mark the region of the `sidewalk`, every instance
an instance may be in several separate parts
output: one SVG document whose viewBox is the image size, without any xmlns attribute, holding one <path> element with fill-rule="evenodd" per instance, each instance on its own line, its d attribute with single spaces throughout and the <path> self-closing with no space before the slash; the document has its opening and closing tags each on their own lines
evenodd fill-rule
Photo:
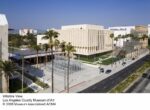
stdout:
<svg viewBox="0 0 150 110">
<path fill-rule="evenodd" d="M 122 66 L 122 65 L 118 60 L 116 67 L 114 64 L 112 68 L 111 65 L 107 66 L 101 66 L 104 67 L 106 69 L 107 68 L 108 69 L 112 69 L 112 71 L 109 75 L 104 73 L 99 76 L 96 77 L 90 80 L 88 80 L 84 82 L 79 85 L 78 84 L 73 86 L 74 87 L 70 87 L 70 92 L 74 93 L 77 92 L 81 91 L 99 82 L 114 74 L 127 67 L 134 63 L 145 56 L 149 54 L 149 52 L 147 52 L 143 54 L 136 59 L 135 60 L 131 60 L 125 61 L 128 63 L 124 66 Z"/>
</svg>

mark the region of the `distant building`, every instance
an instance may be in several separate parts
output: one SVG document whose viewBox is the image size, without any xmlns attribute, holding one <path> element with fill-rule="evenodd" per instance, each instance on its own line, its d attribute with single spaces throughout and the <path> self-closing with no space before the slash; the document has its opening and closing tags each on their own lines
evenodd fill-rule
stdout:
<svg viewBox="0 0 150 110">
<path fill-rule="evenodd" d="M 19 31 L 19 35 L 24 36 L 28 34 L 28 33 L 36 35 L 37 34 L 37 30 L 31 29 L 20 29 Z"/>
<path fill-rule="evenodd" d="M 131 34 L 132 30 L 136 29 L 135 28 L 135 26 L 121 26 L 117 27 L 109 27 L 108 29 L 112 31 L 113 31 L 114 35 L 114 37 L 118 37 L 119 35 L 123 36 L 124 35 Z M 130 40 L 130 38 L 122 39 L 124 38 L 119 38 L 117 42 L 115 41 L 114 40 L 114 44 L 119 47 L 123 47 L 125 41 L 126 42 L 128 40 Z"/>
<path fill-rule="evenodd" d="M 83 55 L 88 56 L 98 54 L 105 52 L 111 51 L 112 49 L 112 39 L 110 37 L 110 33 L 111 35 L 112 31 L 106 29 L 105 30 L 103 26 L 93 25 L 85 24 L 81 24 L 83 25 L 77 25 L 61 26 L 63 27 L 59 30 L 55 30 L 60 34 L 58 38 L 60 41 L 71 42 L 73 46 L 74 46 L 76 50 L 75 54 L 79 55 Z M 39 44 L 48 43 L 48 41 L 44 40 L 43 40 L 41 35 L 38 35 L 37 38 L 37 43 Z"/>
<path fill-rule="evenodd" d="M 148 26 L 148 35 L 150 39 L 150 23 Z"/>
<path fill-rule="evenodd" d="M 132 31 L 132 35 L 133 34 L 140 38 L 144 35 L 148 35 L 148 26 L 145 26 L 141 25 L 139 26 L 135 26 L 135 30 Z M 140 39 L 140 41 L 138 41 L 142 44 L 142 48 L 147 48 L 148 44 L 148 39 L 146 38 L 144 39 Z"/>
<path fill-rule="evenodd" d="M 1 14 L 0 15 L 0 59 L 4 61 L 7 60 L 8 60 L 8 23 L 5 15 Z M 6 81 L 5 76 L 3 73 L 0 77 L 0 92 L 7 92 L 7 85 Z M 2 72 L 1 70 L 0 72 Z"/>
<path fill-rule="evenodd" d="M 139 25 L 140 26 L 135 26 L 135 29 L 133 30 L 132 31 L 133 34 L 139 37 L 142 37 L 144 35 L 148 35 L 148 27 L 147 26 Z"/>
</svg>

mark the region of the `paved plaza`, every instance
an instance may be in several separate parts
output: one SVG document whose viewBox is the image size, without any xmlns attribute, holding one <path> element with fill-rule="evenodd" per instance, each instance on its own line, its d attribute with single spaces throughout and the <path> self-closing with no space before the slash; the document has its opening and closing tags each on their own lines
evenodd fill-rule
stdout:
<svg viewBox="0 0 150 110">
<path fill-rule="evenodd" d="M 104 73 L 106 72 L 102 73 L 99 70 L 99 65 L 93 65 L 82 63 L 79 62 L 81 61 L 77 61 L 71 65 L 73 65 L 74 64 L 80 67 L 74 67 L 78 69 L 74 70 L 72 68 L 70 75 L 70 92 L 71 92 L 75 93 L 85 89 L 94 84 L 105 79 L 110 76 L 132 64 L 141 58 L 150 53 L 147 51 L 139 56 L 139 57 L 134 60 L 128 59 L 124 59 L 120 61 L 116 62 L 117 63 L 112 66 L 112 65 L 105 66 L 103 65 L 100 67 L 104 68 L 105 71 L 111 68 L 112 72 L 108 74 Z M 38 91 L 41 93 L 50 93 L 51 91 L 51 64 L 52 63 L 48 62 L 45 67 L 45 64 L 41 64 L 39 65 L 39 69 L 36 69 L 35 66 L 31 66 L 27 68 L 29 70 L 29 74 L 31 74 L 37 77 L 42 81 L 48 84 L 49 84 L 50 88 Z M 66 92 L 65 89 L 64 78 L 65 80 L 64 76 L 67 72 L 67 68 L 59 68 L 60 66 L 55 64 L 58 64 L 59 60 L 57 60 L 53 62 L 55 62 L 54 71 L 54 92 L 57 93 L 61 93 Z M 124 61 L 126 61 L 126 65 L 123 66 L 122 63 Z M 75 60 L 71 61 L 74 62 L 74 61 Z M 65 63 L 62 64 L 65 65 Z"/>
</svg>

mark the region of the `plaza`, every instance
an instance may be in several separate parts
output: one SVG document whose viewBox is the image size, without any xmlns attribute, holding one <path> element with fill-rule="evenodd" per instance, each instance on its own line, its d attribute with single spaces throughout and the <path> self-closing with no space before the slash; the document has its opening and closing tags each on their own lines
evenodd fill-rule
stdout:
<svg viewBox="0 0 150 110">
<path fill-rule="evenodd" d="M 83 90 L 95 84 L 96 83 L 101 81 L 118 72 L 132 64 L 140 59 L 145 56 L 149 54 L 148 50 L 143 50 L 142 52 L 141 50 L 139 57 L 134 60 L 125 58 L 116 62 L 113 66 L 111 65 L 101 65 L 101 68 L 104 68 L 104 71 L 108 70 L 112 70 L 111 71 L 110 73 L 102 72 L 104 73 L 100 72 L 99 67 L 99 65 L 93 65 L 85 63 L 80 62 L 82 61 L 76 60 L 71 59 L 70 74 L 70 82 L 69 84 L 70 88 L 70 92 L 75 93 Z M 65 78 L 64 77 L 66 73 L 67 75 L 67 67 L 65 66 L 67 61 L 68 60 L 61 56 L 57 56 L 55 60 L 54 61 L 54 92 L 57 93 L 62 93 L 66 92 L 65 88 L 66 88 Z M 28 71 L 28 75 L 29 74 L 33 76 L 36 77 L 41 81 L 48 84 L 49 86 L 49 88 L 36 90 L 38 91 L 36 92 L 43 93 L 51 93 L 51 62 L 49 62 L 45 65 L 46 64 L 39 64 L 39 68 L 37 70 L 36 65 L 29 66 L 29 65 L 25 67 Z M 126 65 L 122 65 L 122 62 L 126 61 Z"/>
</svg>

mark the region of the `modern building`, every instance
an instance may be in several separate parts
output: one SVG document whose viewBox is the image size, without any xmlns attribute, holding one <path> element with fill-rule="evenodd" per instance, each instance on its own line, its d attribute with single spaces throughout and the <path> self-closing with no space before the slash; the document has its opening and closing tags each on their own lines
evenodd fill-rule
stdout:
<svg viewBox="0 0 150 110">
<path fill-rule="evenodd" d="M 74 46 L 76 50 L 75 54 L 80 55 L 89 56 L 106 52 L 112 51 L 112 39 L 110 37 L 110 33 L 111 35 L 112 31 L 106 29 L 105 30 L 103 26 L 94 25 L 84 24 L 80 24 L 82 25 L 77 25 L 61 26 L 63 27 L 59 30 L 55 30 L 59 33 L 59 37 L 58 38 L 60 41 L 71 42 L 73 46 Z M 37 38 L 37 44 L 49 43 L 48 42 L 48 41 L 42 39 L 42 35 L 38 35 Z"/>
<path fill-rule="evenodd" d="M 0 15 L 0 60 L 4 60 L 2 61 L 8 60 L 8 23 L 5 15 L 1 14 Z M 0 77 L 0 92 L 7 92 L 7 85 L 5 84 L 8 84 L 4 81 L 6 81 L 4 77 L 4 75 L 3 73 Z M 2 72 L 1 70 L 0 72 Z"/>
<path fill-rule="evenodd" d="M 132 35 L 133 34 L 138 37 L 140 38 L 144 36 L 142 35 L 148 35 L 148 27 L 147 26 L 139 25 L 140 26 L 135 26 L 135 30 L 132 31 Z M 142 48 L 147 48 L 148 44 L 148 38 L 144 38 L 146 39 L 141 39 L 138 41 L 142 44 Z"/>
<path fill-rule="evenodd" d="M 133 30 L 132 31 L 133 34 L 139 37 L 142 37 L 144 35 L 148 35 L 148 27 L 147 26 L 139 25 L 140 26 L 135 26 L 135 29 Z"/>
<path fill-rule="evenodd" d="M 19 35 L 24 36 L 28 34 L 28 33 L 36 35 L 37 34 L 37 30 L 31 29 L 20 29 L 19 31 Z"/>
<path fill-rule="evenodd" d="M 109 27 L 108 29 L 113 31 L 114 35 L 114 37 L 117 37 L 121 35 L 121 36 L 129 34 L 131 34 L 132 30 L 136 29 L 135 28 L 135 26 L 120 26 L 118 27 Z M 119 47 L 123 47 L 125 41 L 126 42 L 128 40 L 130 40 L 130 38 L 122 39 L 124 38 L 119 38 L 117 42 L 115 41 L 114 40 L 114 44 Z"/>
</svg>

